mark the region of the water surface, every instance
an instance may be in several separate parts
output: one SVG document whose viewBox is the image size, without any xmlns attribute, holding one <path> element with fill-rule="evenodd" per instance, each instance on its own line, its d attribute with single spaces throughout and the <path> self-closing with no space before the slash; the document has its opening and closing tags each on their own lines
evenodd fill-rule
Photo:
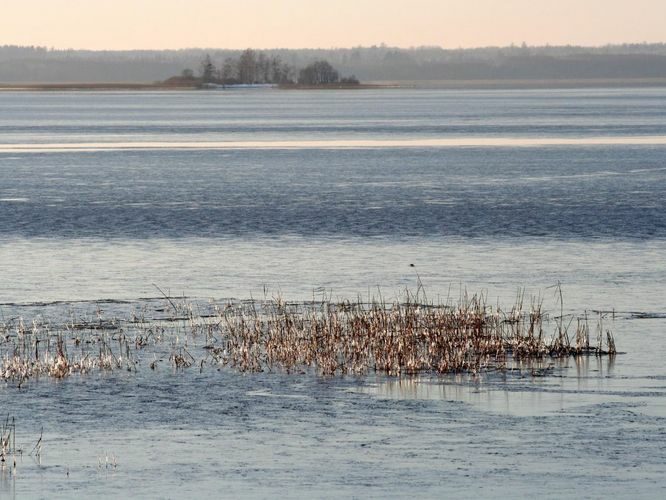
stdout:
<svg viewBox="0 0 666 500">
<path fill-rule="evenodd" d="M 621 356 L 553 362 L 547 377 L 533 377 L 529 370 L 471 376 L 326 378 L 271 373 L 249 374 L 213 370 L 114 372 L 0 387 L 0 410 L 17 418 L 19 443 L 30 449 L 44 427 L 41 464 L 24 455 L 15 472 L 0 469 L 0 497 L 143 496 L 153 497 L 200 496 L 386 497 L 427 496 L 573 497 L 614 495 L 653 498 L 663 496 L 666 435 L 665 305 L 666 261 L 666 89 L 470 91 L 388 89 L 351 92 L 1 92 L 0 105 L 0 322 L 19 317 L 56 320 L 104 312 L 125 316 L 135 308 L 160 309 L 164 301 L 156 287 L 198 303 L 282 294 L 287 299 L 400 297 L 420 281 L 434 302 L 482 291 L 491 303 L 511 304 L 519 287 L 542 297 L 550 312 L 559 309 L 553 284 L 561 283 L 567 315 L 593 310 L 615 311 L 614 332 Z"/>
</svg>

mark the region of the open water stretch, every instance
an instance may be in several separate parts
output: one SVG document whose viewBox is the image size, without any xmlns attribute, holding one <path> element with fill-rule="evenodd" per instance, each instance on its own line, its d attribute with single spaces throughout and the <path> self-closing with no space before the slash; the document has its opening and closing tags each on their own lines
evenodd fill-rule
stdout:
<svg viewBox="0 0 666 500">
<path fill-rule="evenodd" d="M 0 108 L 0 322 L 46 318 L 54 322 L 96 314 L 127 316 L 138 308 L 158 315 L 165 302 L 156 288 L 196 303 L 278 295 L 297 302 L 327 296 L 337 299 L 399 298 L 422 282 L 429 299 L 443 302 L 467 289 L 510 307 L 519 286 L 541 296 L 550 312 L 560 309 L 553 285 L 561 282 L 565 313 L 581 314 L 586 310 L 616 311 L 611 326 L 620 355 L 553 363 L 544 377 L 518 372 L 455 376 L 329 378 L 285 373 L 238 374 L 230 369 L 148 370 L 87 375 L 0 385 L 0 413 L 16 417 L 18 444 L 29 451 L 44 430 L 41 461 L 19 456 L 17 467 L 0 469 L 0 498 L 86 495 L 176 497 L 194 492 L 198 496 L 267 497 L 413 496 L 598 497 L 611 495 L 658 498 L 666 494 L 663 466 L 666 461 L 666 302 L 666 89 L 471 91 L 389 89 L 356 91 L 112 92 L 1 92 Z"/>
</svg>

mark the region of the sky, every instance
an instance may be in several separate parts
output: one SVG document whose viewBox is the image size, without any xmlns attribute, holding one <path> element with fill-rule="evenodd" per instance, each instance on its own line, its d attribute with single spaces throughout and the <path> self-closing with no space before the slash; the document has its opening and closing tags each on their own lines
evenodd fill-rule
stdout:
<svg viewBox="0 0 666 500">
<path fill-rule="evenodd" d="M 57 48 L 126 50 L 131 49 L 223 48 L 325 48 L 380 45 L 407 47 L 428 45 L 448 48 L 519 44 L 525 42 L 530 45 L 604 45 L 609 43 L 666 42 L 666 0 L 270 0 L 0 0 L 0 45 L 37 45 Z"/>
</svg>

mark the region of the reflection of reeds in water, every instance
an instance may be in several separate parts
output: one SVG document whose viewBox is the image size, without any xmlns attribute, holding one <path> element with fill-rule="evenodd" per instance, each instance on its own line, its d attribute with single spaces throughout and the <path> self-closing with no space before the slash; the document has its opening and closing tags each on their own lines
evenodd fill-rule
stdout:
<svg viewBox="0 0 666 500">
<path fill-rule="evenodd" d="M 4 422 L 0 424 L 0 469 L 5 469 L 12 458 L 12 468 L 15 469 L 16 465 L 16 461 L 15 456 L 18 451 L 16 447 L 16 426 L 14 418 L 10 419 L 8 415 Z"/>
<path fill-rule="evenodd" d="M 540 300 L 533 300 L 526 310 L 520 293 L 516 304 L 508 311 L 486 305 L 484 296 L 462 296 L 457 304 L 437 305 L 409 296 L 405 302 L 342 302 L 287 303 L 280 299 L 263 302 L 240 302 L 215 307 L 205 315 L 190 303 L 176 303 L 168 297 L 170 317 L 148 321 L 144 314 L 132 314 L 128 321 L 106 320 L 99 314 L 88 322 L 72 322 L 59 329 L 34 321 L 30 327 L 22 320 L 0 325 L 0 378 L 19 382 L 42 375 L 60 378 L 76 373 L 84 374 L 92 370 L 134 369 L 145 357 L 138 354 L 145 348 L 155 349 L 150 368 L 157 369 L 159 361 L 167 361 L 178 370 L 193 366 L 228 365 L 240 371 L 280 370 L 290 372 L 314 370 L 323 375 L 358 374 L 374 371 L 392 375 L 416 374 L 422 372 L 445 373 L 477 373 L 484 370 L 506 369 L 509 363 L 567 357 L 612 355 L 616 352 L 612 334 L 604 328 L 601 314 L 597 326 L 597 342 L 591 344 L 588 317 L 566 319 L 562 309 L 555 319 L 554 334 L 545 333 L 549 322 Z M 158 359 L 165 348 L 171 353 Z"/>
</svg>

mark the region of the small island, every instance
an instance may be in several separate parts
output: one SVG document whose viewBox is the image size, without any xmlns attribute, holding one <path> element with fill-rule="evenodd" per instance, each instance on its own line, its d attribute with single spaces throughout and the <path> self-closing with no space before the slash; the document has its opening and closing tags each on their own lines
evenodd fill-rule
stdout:
<svg viewBox="0 0 666 500">
<path fill-rule="evenodd" d="M 360 88 L 377 87 L 377 85 L 364 85 L 353 75 L 341 77 L 338 71 L 326 60 L 316 60 L 304 67 L 299 69 L 282 61 L 279 56 L 268 57 L 264 53 L 250 49 L 245 49 L 238 58 L 227 57 L 219 66 L 215 65 L 210 56 L 206 55 L 201 62 L 198 75 L 191 69 L 184 69 L 180 75 L 169 78 L 163 82 L 166 86 L 191 87 L 203 89 L 230 88 L 249 88 L 276 87 L 289 89 L 350 88 Z"/>
</svg>

